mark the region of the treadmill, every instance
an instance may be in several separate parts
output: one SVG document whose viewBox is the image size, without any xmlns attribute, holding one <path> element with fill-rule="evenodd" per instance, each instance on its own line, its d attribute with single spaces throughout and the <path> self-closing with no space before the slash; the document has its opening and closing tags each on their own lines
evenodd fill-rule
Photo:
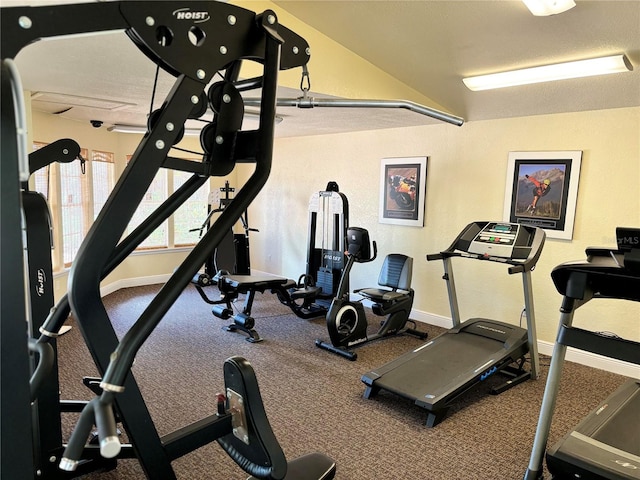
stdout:
<svg viewBox="0 0 640 480">
<path fill-rule="evenodd" d="M 473 222 L 466 226 L 446 251 L 427 255 L 427 261 L 442 260 L 444 264 L 444 279 L 447 284 L 453 327 L 441 335 L 392 361 L 363 375 L 362 380 L 366 387 L 363 397 L 367 399 L 374 396 L 382 389 L 412 400 L 420 407 L 427 410 L 426 427 L 433 427 L 443 420 L 449 407 L 459 396 L 498 372 L 507 374 L 510 380 L 492 389 L 491 393 L 498 394 L 530 378 L 538 379 L 539 362 L 537 349 L 531 275 L 544 246 L 545 232 L 537 227 L 507 222 Z M 452 265 L 452 258 L 460 258 L 492 262 L 507 266 L 509 274 L 521 274 L 528 328 L 483 318 L 472 318 L 461 324 Z M 526 354 L 530 353 L 530 371 L 523 368 Z"/>
<path fill-rule="evenodd" d="M 593 332 L 571 326 L 575 310 L 595 297 L 640 301 L 640 228 L 619 228 L 615 229 L 619 249 L 587 248 L 585 261 L 568 262 L 558 266 L 550 273 L 556 288 L 563 297 L 559 330 L 553 352 L 531 456 L 525 480 L 541 479 L 542 466 L 567 347 L 571 347 L 627 362 L 640 364 L 640 343 L 606 333 Z M 554 479 L 577 478 L 584 480 L 640 480 L 640 380 L 629 379 L 550 449 L 546 452 L 547 466 Z"/>
</svg>

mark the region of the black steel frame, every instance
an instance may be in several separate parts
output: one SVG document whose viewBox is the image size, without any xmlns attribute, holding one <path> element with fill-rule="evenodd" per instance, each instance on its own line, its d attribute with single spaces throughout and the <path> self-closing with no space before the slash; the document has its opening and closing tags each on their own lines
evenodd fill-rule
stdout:
<svg viewBox="0 0 640 480">
<path fill-rule="evenodd" d="M 60 301 L 42 328 L 56 333 L 72 310 L 97 367 L 102 375 L 102 394 L 84 411 L 64 454 L 70 461 L 82 456 L 89 429 L 97 422 L 102 438 L 116 431 L 112 405 L 116 409 L 147 477 L 157 479 L 176 478 L 170 461 L 230 432 L 230 414 L 218 413 L 160 439 L 130 369 L 136 353 L 233 224 L 241 217 L 268 179 L 271 168 L 278 70 L 302 66 L 310 60 L 307 41 L 278 23 L 275 13 L 269 10 L 259 14 L 221 2 L 123 1 L 115 2 L 35 7 L 2 8 L 0 51 L 2 55 L 2 254 L 2 458 L 14 458 L 14 462 L 2 461 L 2 472 L 8 478 L 27 478 L 38 475 L 34 471 L 32 430 L 23 428 L 30 423 L 29 356 L 25 339 L 25 297 L 22 282 L 15 279 L 15 272 L 23 272 L 17 140 L 12 85 L 5 62 L 29 44 L 42 38 L 122 29 L 150 60 L 177 78 L 175 84 L 84 241 L 70 270 L 68 295 Z M 255 171 L 232 202 L 197 244 L 130 330 L 118 341 L 99 293 L 100 281 L 128 256 L 130 252 L 212 175 L 221 176 L 230 173 L 238 162 L 255 163 Z M 234 102 L 219 102 L 209 133 L 214 139 L 201 164 L 167 157 L 172 145 L 176 143 L 181 129 L 202 101 L 205 88 L 217 72 L 226 71 L 219 95 L 229 94 Z M 195 173 L 191 179 L 121 243 L 120 239 L 157 171 L 163 166 Z M 251 132 L 239 131 L 244 110 L 238 89 L 262 87 L 259 129 Z M 250 60 L 263 64 L 263 77 L 237 83 L 241 61 Z M 175 14 L 186 6 L 199 15 L 181 16 Z M 48 342 L 46 334 L 38 340 Z"/>
</svg>

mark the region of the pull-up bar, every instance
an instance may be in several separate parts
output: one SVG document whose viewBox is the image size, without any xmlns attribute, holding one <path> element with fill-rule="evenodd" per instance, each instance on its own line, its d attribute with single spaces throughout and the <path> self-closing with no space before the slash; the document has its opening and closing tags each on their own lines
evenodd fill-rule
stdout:
<svg viewBox="0 0 640 480">
<path fill-rule="evenodd" d="M 287 107 L 310 108 L 318 107 L 351 108 L 401 108 L 458 126 L 460 126 L 464 123 L 464 119 L 411 101 L 403 100 L 352 99 L 330 98 L 317 98 L 304 95 L 297 98 L 278 98 L 275 106 L 282 107 Z M 252 106 L 259 106 L 259 99 L 255 98 L 244 98 L 245 105 Z"/>
</svg>

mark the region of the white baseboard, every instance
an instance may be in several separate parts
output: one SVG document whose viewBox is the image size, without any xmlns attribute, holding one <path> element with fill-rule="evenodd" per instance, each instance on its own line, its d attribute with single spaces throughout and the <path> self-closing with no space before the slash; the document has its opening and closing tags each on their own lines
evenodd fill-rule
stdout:
<svg viewBox="0 0 640 480">
<path fill-rule="evenodd" d="M 568 361 L 603 370 L 624 376 L 634 378 L 640 378 L 640 365 L 637 365 L 569 347 L 566 354 L 565 360 Z M 451 328 L 452 323 L 450 318 L 425 312 L 419 311 L 414 309 L 411 313 L 411 318 L 417 321 L 444 328 Z M 553 350 L 554 344 L 550 342 L 538 340 L 538 350 L 540 354 L 551 356 Z"/>
<path fill-rule="evenodd" d="M 163 284 L 167 282 L 171 275 L 172 274 L 165 274 L 161 275 L 158 275 L 142 277 L 129 278 L 115 281 L 106 285 L 101 286 L 100 291 L 102 297 L 112 293 L 120 289 L 155 284 Z"/>
<path fill-rule="evenodd" d="M 452 327 L 452 322 L 451 318 L 421 311 L 414 309 L 413 308 L 410 315 L 411 319 L 435 326 L 448 329 Z"/>
<path fill-rule="evenodd" d="M 640 366 L 595 354 L 594 353 L 568 348 L 565 360 L 629 377 L 640 379 Z M 170 274 L 131 278 L 116 281 L 101 287 L 101 295 L 104 296 L 123 288 L 155 284 L 164 284 L 170 278 Z M 444 328 L 451 328 L 451 318 L 413 309 L 411 313 L 411 318 L 420 322 Z M 554 343 L 538 340 L 538 349 L 540 354 L 551 356 Z M 364 301 L 364 305 L 370 306 L 370 302 Z M 361 297 L 354 296 L 354 301 Z"/>
</svg>

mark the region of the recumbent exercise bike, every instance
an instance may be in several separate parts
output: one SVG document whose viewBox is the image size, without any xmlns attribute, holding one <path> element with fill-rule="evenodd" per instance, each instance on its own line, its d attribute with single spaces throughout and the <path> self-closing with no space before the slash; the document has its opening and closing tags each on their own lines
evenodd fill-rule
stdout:
<svg viewBox="0 0 640 480">
<path fill-rule="evenodd" d="M 348 284 L 350 271 L 354 263 L 365 263 L 373 261 L 377 256 L 377 246 L 374 240 L 371 245 L 368 231 L 364 228 L 352 227 L 347 230 L 347 262 L 342 275 L 337 294 L 333 300 L 326 317 L 328 331 L 331 343 L 321 340 L 316 340 L 316 346 L 342 356 L 353 361 L 357 359 L 357 354 L 348 348 L 395 334 L 410 333 L 424 340 L 428 334 L 413 328 L 407 328 L 408 321 L 415 327 L 415 322 L 409 319 L 414 297 L 414 291 L 411 286 L 413 258 L 399 253 L 386 255 L 378 280 L 379 287 L 353 290 L 364 298 L 351 302 Z M 364 307 L 362 303 L 366 299 L 373 302 L 372 311 L 376 316 L 386 316 L 377 332 L 371 335 L 367 334 L 368 324 Z"/>
</svg>

